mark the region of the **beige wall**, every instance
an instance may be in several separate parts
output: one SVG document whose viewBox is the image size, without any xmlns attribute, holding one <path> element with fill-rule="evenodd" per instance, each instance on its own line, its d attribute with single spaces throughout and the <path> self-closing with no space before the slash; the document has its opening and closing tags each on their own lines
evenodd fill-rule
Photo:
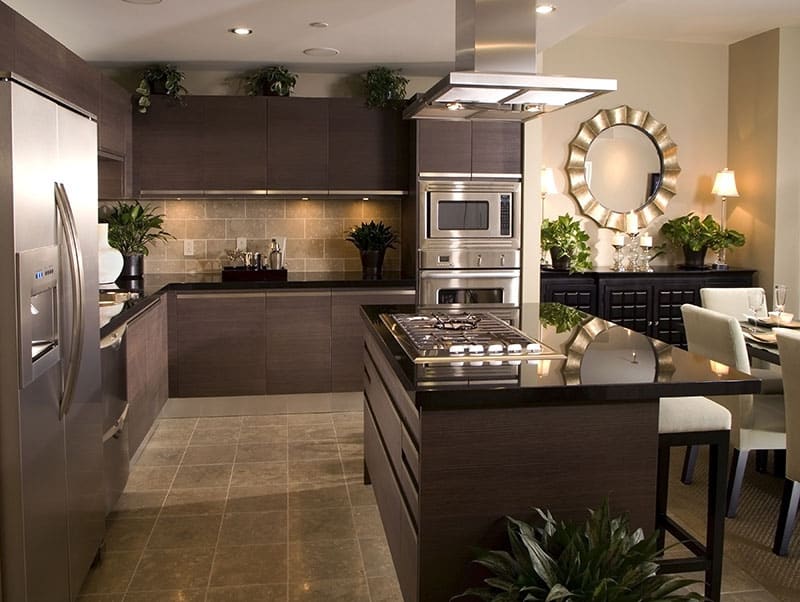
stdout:
<svg viewBox="0 0 800 602">
<path fill-rule="evenodd" d="M 541 117 L 541 136 L 526 136 L 526 155 L 534 155 L 536 146 L 540 146 L 541 164 L 526 167 L 537 171 L 542 165 L 555 168 L 559 194 L 551 195 L 545 201 L 545 218 L 567 213 L 579 215 L 578 203 L 568 194 L 565 167 L 568 154 L 568 146 L 583 121 L 592 117 L 596 111 L 624 104 L 649 111 L 658 120 L 666 124 L 670 135 L 678 146 L 678 158 L 682 171 L 678 179 L 678 191 L 668 207 L 667 215 L 649 226 L 648 231 L 660 242 L 658 230 L 665 219 L 693 211 L 702 214 L 710 213 L 719 220 L 720 204 L 711 194 L 714 174 L 726 166 L 727 138 L 727 99 L 728 63 L 727 46 L 594 38 L 575 36 L 545 51 L 539 63 L 542 73 L 581 76 L 611 77 L 618 79 L 618 91 Z M 612 251 L 610 239 L 614 232 L 599 227 L 587 218 L 584 225 L 590 235 L 595 265 L 606 266 L 611 264 Z M 531 266 L 530 256 L 538 256 L 539 220 L 527 219 L 525 225 L 524 245 L 529 246 L 535 240 L 536 250 L 526 249 L 527 266 Z M 526 192 L 526 203 L 540 202 L 538 181 L 529 183 L 535 190 L 535 197 Z M 745 255 L 737 251 L 729 254 L 729 263 L 749 263 Z M 538 299 L 538 291 L 525 286 L 525 301 Z M 654 263 L 674 262 L 680 259 L 676 254 L 658 257 Z M 528 217 L 542 212 L 526 209 Z"/>
<path fill-rule="evenodd" d="M 145 259 L 145 273 L 174 273 L 219 272 L 226 256 L 225 249 L 235 249 L 237 237 L 247 237 L 247 250 L 261 252 L 266 258 L 272 237 L 286 237 L 285 262 L 287 269 L 297 271 L 361 270 L 360 256 L 353 244 L 345 240 L 346 231 L 363 221 L 381 220 L 400 233 L 400 199 L 350 200 L 291 200 L 193 199 L 189 200 L 143 201 L 165 216 L 164 229 L 176 237 L 165 244 L 158 241 L 150 247 L 150 253 Z M 388 249 L 384 263 L 384 270 L 400 270 L 399 244 L 397 249 Z M 184 240 L 194 241 L 194 256 L 184 256 Z M 114 202 L 101 201 L 101 213 Z"/>
<path fill-rule="evenodd" d="M 744 233 L 747 238 L 748 264 L 758 270 L 758 283 L 769 290 L 773 282 L 774 238 L 776 222 L 775 205 L 776 183 L 779 31 L 773 30 L 730 46 L 729 167 L 735 170 L 740 198 L 729 199 L 729 226 Z"/>
</svg>

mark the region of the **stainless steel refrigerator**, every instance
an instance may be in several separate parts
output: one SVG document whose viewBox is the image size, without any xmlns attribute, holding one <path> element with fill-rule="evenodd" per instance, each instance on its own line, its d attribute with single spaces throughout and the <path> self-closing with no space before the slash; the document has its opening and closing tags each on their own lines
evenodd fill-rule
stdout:
<svg viewBox="0 0 800 602">
<path fill-rule="evenodd" d="M 104 494 L 102 444 L 103 411 L 100 386 L 97 263 L 97 132 L 94 118 L 9 73 L 0 74 L 0 554 L 2 602 L 57 602 L 74 600 L 102 541 L 104 526 Z"/>
</svg>

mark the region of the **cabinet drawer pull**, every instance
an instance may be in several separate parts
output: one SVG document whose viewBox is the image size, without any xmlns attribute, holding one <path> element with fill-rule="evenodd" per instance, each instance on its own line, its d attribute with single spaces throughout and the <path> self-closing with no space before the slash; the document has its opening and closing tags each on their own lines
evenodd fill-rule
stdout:
<svg viewBox="0 0 800 602">
<path fill-rule="evenodd" d="M 296 291 L 270 291 L 266 293 L 266 297 L 330 297 L 331 293 L 329 289 L 324 290 Z"/>
<path fill-rule="evenodd" d="M 265 296 L 265 293 L 238 293 L 234 292 L 228 293 L 210 293 L 198 292 L 200 293 L 188 294 L 177 294 L 176 297 L 179 300 L 185 300 L 224 299 L 262 298 Z"/>
<path fill-rule="evenodd" d="M 416 289 L 378 288 L 359 288 L 355 290 L 334 290 L 332 294 L 335 296 L 362 296 L 366 294 L 383 295 L 398 295 L 409 296 L 416 295 Z"/>
</svg>

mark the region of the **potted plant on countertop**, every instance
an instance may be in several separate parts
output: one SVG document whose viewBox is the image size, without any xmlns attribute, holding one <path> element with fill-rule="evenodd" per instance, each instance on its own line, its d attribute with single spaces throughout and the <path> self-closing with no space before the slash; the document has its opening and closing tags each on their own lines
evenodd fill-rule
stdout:
<svg viewBox="0 0 800 602">
<path fill-rule="evenodd" d="M 243 76 L 246 94 L 252 96 L 289 96 L 296 84 L 297 79 L 297 75 L 291 72 L 284 66 L 267 66 L 247 73 Z"/>
<path fill-rule="evenodd" d="M 658 573 L 657 559 L 661 553 L 658 549 L 656 532 L 645 538 L 641 528 L 631 532 L 626 516 L 610 518 L 608 506 L 605 502 L 599 510 L 592 511 L 584 524 L 556 521 L 550 512 L 534 509 L 544 522 L 539 528 L 507 516 L 507 528 L 510 550 L 483 551 L 474 562 L 486 568 L 492 575 L 484 580 L 486 586 L 471 588 L 450 600 L 466 597 L 492 602 L 541 601 L 595 602 L 600 601 L 629 602 L 657 602 L 701 601 L 705 598 L 699 593 L 678 591 L 698 581 Z"/>
<path fill-rule="evenodd" d="M 154 207 L 149 205 L 143 205 L 138 201 L 131 203 L 119 201 L 105 217 L 109 227 L 108 239 L 110 245 L 120 251 L 123 256 L 123 267 L 120 279 L 135 279 L 143 277 L 143 256 L 150 254 L 148 245 L 156 241 L 165 241 L 176 238 L 163 229 L 163 215 L 156 213 Z"/>
<path fill-rule="evenodd" d="M 398 239 L 397 235 L 392 230 L 391 226 L 387 226 L 381 220 L 377 223 L 371 221 L 367 223 L 363 222 L 359 226 L 355 226 L 346 234 L 346 240 L 352 242 L 359 251 L 362 265 L 362 275 L 364 279 L 379 279 L 382 274 L 382 267 L 385 253 L 387 248 L 395 248 L 394 244 Z"/>
<path fill-rule="evenodd" d="M 705 255 L 709 248 L 716 251 L 733 247 L 742 247 L 745 243 L 745 236 L 738 231 L 730 229 L 723 230 L 711 215 L 707 215 L 701 221 L 700 217 L 691 213 L 669 220 L 662 225 L 660 231 L 671 244 L 684 250 L 684 262 L 683 266 L 689 269 L 701 269 L 705 267 Z"/>
<path fill-rule="evenodd" d="M 365 92 L 367 106 L 375 108 L 392 108 L 397 109 L 401 108 L 405 102 L 406 92 L 406 86 L 409 80 L 399 74 L 399 70 L 393 70 L 382 66 L 378 66 L 364 73 L 361 77 Z"/>
<path fill-rule="evenodd" d="M 139 85 L 135 91 L 139 96 L 137 103 L 139 113 L 146 113 L 151 104 L 150 95 L 167 95 L 181 104 L 184 102 L 183 97 L 188 91 L 181 83 L 185 77 L 183 72 L 179 71 L 173 64 L 155 64 L 147 67 L 142 71 Z"/>
<path fill-rule="evenodd" d="M 592 263 L 590 257 L 590 249 L 588 245 L 589 236 L 583 229 L 581 222 L 568 214 L 552 219 L 543 219 L 541 226 L 541 249 L 550 252 L 553 269 L 567 270 L 571 273 L 582 272 L 592 268 Z"/>
</svg>

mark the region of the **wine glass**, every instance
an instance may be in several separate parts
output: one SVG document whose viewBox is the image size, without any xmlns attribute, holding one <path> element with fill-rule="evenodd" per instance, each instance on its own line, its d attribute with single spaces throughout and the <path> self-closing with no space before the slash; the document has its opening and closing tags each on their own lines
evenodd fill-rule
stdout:
<svg viewBox="0 0 800 602">
<path fill-rule="evenodd" d="M 764 303 L 764 291 L 760 289 L 755 289 L 748 291 L 748 306 L 752 313 L 754 318 L 758 318 L 762 307 Z"/>
<path fill-rule="evenodd" d="M 787 285 L 779 284 L 774 285 L 774 310 L 777 312 L 783 313 L 785 308 L 786 301 L 788 289 Z"/>
</svg>

